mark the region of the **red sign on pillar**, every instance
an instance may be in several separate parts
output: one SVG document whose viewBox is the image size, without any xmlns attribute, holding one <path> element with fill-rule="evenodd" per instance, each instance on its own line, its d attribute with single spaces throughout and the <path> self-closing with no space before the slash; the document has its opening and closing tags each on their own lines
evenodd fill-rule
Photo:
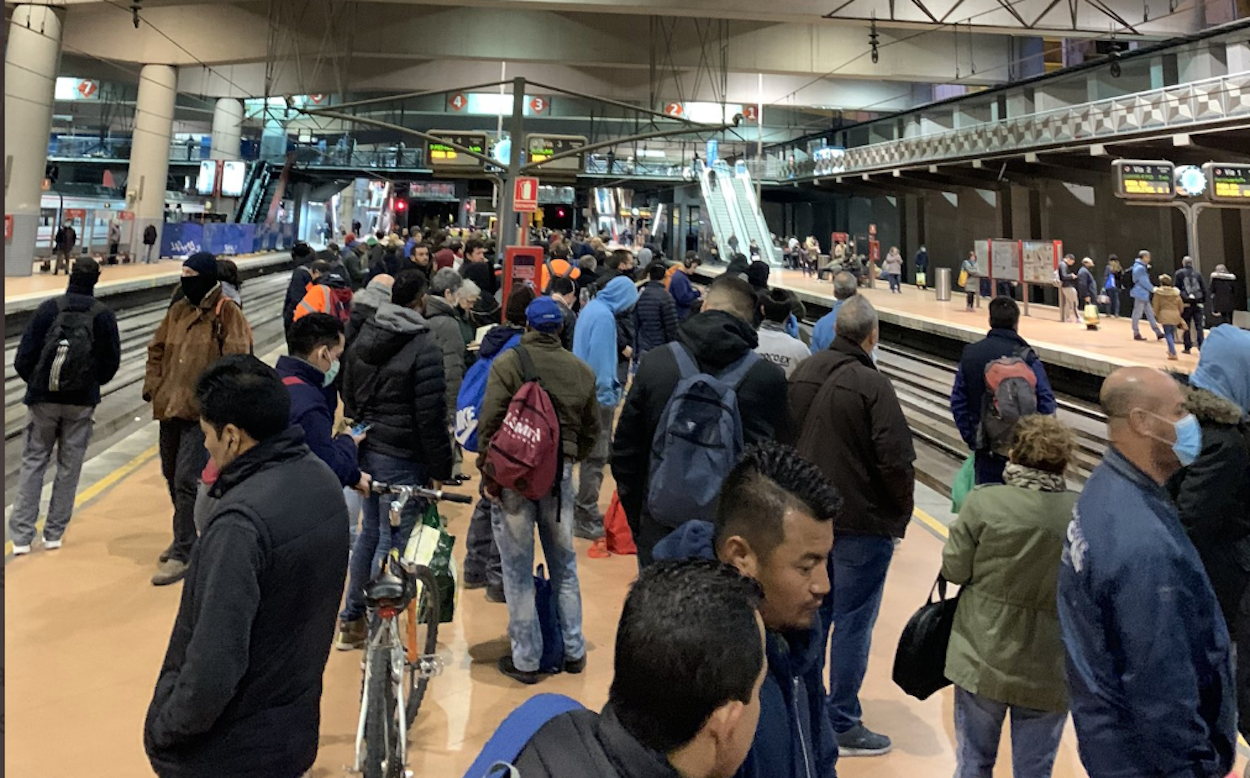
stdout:
<svg viewBox="0 0 1250 778">
<path fill-rule="evenodd" d="M 684 114 L 684 108 L 681 103 L 674 102 L 670 102 L 665 107 L 664 113 L 669 116 L 674 117 L 682 117 Z"/>
<path fill-rule="evenodd" d="M 5 240 L 6 242 L 11 240 L 13 236 L 13 227 L 14 221 L 12 215 L 6 214 L 5 217 Z"/>
<path fill-rule="evenodd" d="M 550 102 L 546 97 L 540 96 L 535 96 L 530 99 L 529 106 L 532 113 L 539 114 L 549 113 L 550 106 Z"/>
<path fill-rule="evenodd" d="M 448 101 L 449 106 L 455 111 L 458 112 L 462 111 L 467 105 L 467 100 L 464 94 L 456 92 L 450 95 Z"/>
<path fill-rule="evenodd" d="M 539 182 L 537 178 L 529 177 L 516 178 L 514 194 L 513 209 L 515 213 L 531 213 L 538 210 L 538 196 Z"/>
<path fill-rule="evenodd" d="M 743 107 L 743 116 L 745 121 L 752 123 L 758 122 L 758 109 L 756 105 L 747 105 Z"/>
</svg>

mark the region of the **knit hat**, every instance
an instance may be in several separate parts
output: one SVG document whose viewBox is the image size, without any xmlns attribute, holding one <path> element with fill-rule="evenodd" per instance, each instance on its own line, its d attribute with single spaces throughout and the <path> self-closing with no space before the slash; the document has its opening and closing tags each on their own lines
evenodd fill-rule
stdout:
<svg viewBox="0 0 1250 778">
<path fill-rule="evenodd" d="M 291 252 L 293 259 L 297 262 L 301 262 L 313 255 L 313 250 L 307 243 L 299 242 L 294 245 Z"/>
<path fill-rule="evenodd" d="M 198 275 L 210 277 L 216 279 L 217 275 L 217 269 L 216 258 L 212 253 L 200 251 L 188 257 L 183 266 L 194 270 Z"/>
<path fill-rule="evenodd" d="M 543 296 L 535 299 L 526 307 L 526 317 L 528 325 L 535 330 L 546 333 L 555 333 L 563 324 L 563 315 L 558 305 L 552 298 Z"/>
<path fill-rule="evenodd" d="M 771 269 L 768 264 L 758 260 L 751 263 L 746 272 L 748 282 L 757 289 L 767 287 Z"/>
<path fill-rule="evenodd" d="M 537 296 L 533 288 L 527 284 L 522 284 L 511 292 L 507 302 L 505 313 L 506 322 L 518 326 L 525 326 L 527 319 L 526 311 L 528 306 Z"/>
</svg>

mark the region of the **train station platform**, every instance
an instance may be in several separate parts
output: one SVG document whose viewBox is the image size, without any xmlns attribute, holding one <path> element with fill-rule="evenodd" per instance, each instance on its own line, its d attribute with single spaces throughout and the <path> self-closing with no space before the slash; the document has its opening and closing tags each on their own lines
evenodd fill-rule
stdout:
<svg viewBox="0 0 1250 778">
<path fill-rule="evenodd" d="M 1134 341 L 1128 316 L 1132 306 L 1123 307 L 1124 316 L 1117 318 L 1102 316 L 1098 330 L 1088 330 L 1083 323 L 1061 322 L 1057 306 L 1029 303 L 1027 315 L 1020 316 L 1019 332 L 1046 364 L 1099 379 L 1124 366 L 1145 365 L 1183 373 L 1190 373 L 1197 366 L 1198 352 L 1188 355 L 1181 353 L 1180 333 L 1177 337 L 1178 361 L 1168 361 L 1165 342 L 1156 340 L 1147 322 L 1141 322 L 1141 334 L 1149 340 Z M 904 285 L 901 294 L 891 293 L 884 279 L 878 279 L 873 288 L 860 287 L 859 292 L 872 302 L 882 324 L 960 343 L 970 343 L 983 339 L 988 329 L 988 298 L 980 298 L 980 307 L 974 312 L 967 312 L 965 293 L 953 289 L 950 301 L 938 301 L 934 290 L 921 291 L 913 285 Z M 773 269 L 769 285 L 790 290 L 803 302 L 829 308 L 834 300 L 831 280 L 818 280 L 797 270 Z M 701 266 L 697 275 L 713 277 L 724 272 L 724 268 Z"/>
<path fill-rule="evenodd" d="M 102 265 L 100 279 L 96 286 L 96 296 L 102 299 L 177 285 L 181 272 L 182 260 L 164 259 L 153 264 Z M 44 300 L 64 294 L 67 276 L 48 273 L 37 273 L 31 276 L 7 277 L 4 284 L 4 306 L 6 319 L 16 314 L 32 312 Z M 290 261 L 290 251 L 280 251 L 230 257 L 238 265 L 241 276 L 245 278 L 279 269 Z"/>
</svg>

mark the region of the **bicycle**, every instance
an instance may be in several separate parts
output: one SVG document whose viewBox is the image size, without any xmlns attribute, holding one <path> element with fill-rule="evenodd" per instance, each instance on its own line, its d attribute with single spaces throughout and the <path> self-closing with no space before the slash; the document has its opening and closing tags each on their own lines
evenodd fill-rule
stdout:
<svg viewBox="0 0 1250 778">
<path fill-rule="evenodd" d="M 439 589 L 432 570 L 391 549 L 380 573 L 366 586 L 365 597 L 368 610 L 368 635 L 364 651 L 361 708 L 357 734 L 354 770 L 367 778 L 406 778 L 407 732 L 414 722 L 431 678 L 441 673 L 444 665 L 436 653 L 439 618 Z M 472 497 L 415 486 L 372 483 L 372 493 L 396 495 L 389 505 L 390 526 L 399 527 L 402 509 L 411 498 L 472 504 Z M 427 525 L 417 524 L 407 546 L 415 549 Z M 401 632 L 400 617 L 407 619 Z"/>
</svg>

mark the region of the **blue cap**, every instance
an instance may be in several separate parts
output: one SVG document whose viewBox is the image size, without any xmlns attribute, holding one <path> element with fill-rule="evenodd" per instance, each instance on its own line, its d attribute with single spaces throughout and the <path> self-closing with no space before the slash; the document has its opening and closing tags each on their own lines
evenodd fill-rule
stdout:
<svg viewBox="0 0 1250 778">
<path fill-rule="evenodd" d="M 535 299 L 526 307 L 526 319 L 530 327 L 541 332 L 552 333 L 557 331 L 564 324 L 564 318 L 559 306 L 552 298 L 543 296 Z"/>
</svg>

